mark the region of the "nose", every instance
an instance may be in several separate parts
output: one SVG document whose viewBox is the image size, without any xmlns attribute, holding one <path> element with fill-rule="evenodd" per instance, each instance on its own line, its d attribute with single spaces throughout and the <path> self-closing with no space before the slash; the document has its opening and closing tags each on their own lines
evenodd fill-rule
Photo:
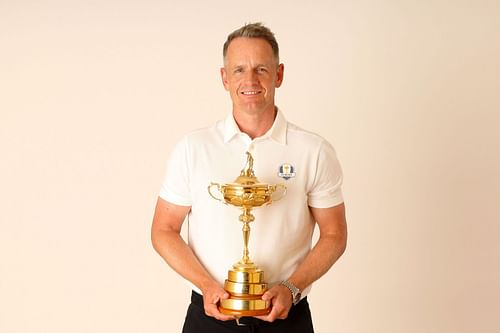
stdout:
<svg viewBox="0 0 500 333">
<path fill-rule="evenodd" d="M 252 83 L 257 83 L 258 81 L 258 76 L 256 72 L 252 70 L 250 71 L 246 71 L 244 79 L 245 79 L 245 82 Z"/>
</svg>

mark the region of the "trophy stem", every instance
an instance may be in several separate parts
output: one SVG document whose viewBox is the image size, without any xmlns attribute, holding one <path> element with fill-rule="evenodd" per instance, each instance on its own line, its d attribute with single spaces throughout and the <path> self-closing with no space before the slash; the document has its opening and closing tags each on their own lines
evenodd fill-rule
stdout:
<svg viewBox="0 0 500 333">
<path fill-rule="evenodd" d="M 244 213 L 239 216 L 240 221 L 243 222 L 243 229 L 242 227 L 244 245 L 242 263 L 245 264 L 251 263 L 249 256 L 248 244 L 250 235 L 250 228 L 249 223 L 253 221 L 254 217 L 251 213 L 251 208 L 242 207 Z"/>
<path fill-rule="evenodd" d="M 249 255 L 248 244 L 250 233 L 250 227 L 248 222 L 244 222 L 243 225 L 243 235 L 244 243 L 243 258 L 242 260 L 245 264 L 249 262 Z"/>
</svg>

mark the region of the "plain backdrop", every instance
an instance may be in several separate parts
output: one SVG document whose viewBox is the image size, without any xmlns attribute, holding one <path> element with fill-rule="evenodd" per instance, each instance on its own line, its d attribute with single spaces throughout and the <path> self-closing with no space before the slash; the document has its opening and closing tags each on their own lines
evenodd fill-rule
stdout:
<svg viewBox="0 0 500 333">
<path fill-rule="evenodd" d="M 228 33 L 247 22 L 264 21 L 277 35 L 285 68 L 285 82 L 277 92 L 277 102 L 288 120 L 325 137 L 335 146 L 345 174 L 344 188 L 349 228 L 349 243 L 345 255 L 313 288 L 310 299 L 316 331 L 352 333 L 499 332 L 500 290 L 500 94 L 500 3 L 494 0 L 452 0 L 253 1 L 107 0 L 73 1 L 0 0 L 0 331 L 7 333 L 79 333 L 180 332 L 190 293 L 188 285 L 160 259 L 150 244 L 150 223 L 168 155 L 176 141 L 192 129 L 209 126 L 230 112 L 230 100 L 221 83 L 222 45 Z"/>
</svg>

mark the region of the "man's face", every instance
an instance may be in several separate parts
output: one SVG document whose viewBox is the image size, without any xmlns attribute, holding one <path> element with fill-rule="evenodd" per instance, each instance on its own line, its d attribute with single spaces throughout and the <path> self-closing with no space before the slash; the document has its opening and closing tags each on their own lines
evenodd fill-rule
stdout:
<svg viewBox="0 0 500 333">
<path fill-rule="evenodd" d="M 263 39 L 259 38 L 246 38 L 240 37 L 231 41 L 227 50 L 224 66 L 221 70 L 222 79 L 225 88 L 230 94 L 232 101 L 234 111 L 254 114 L 272 110 L 274 113 L 274 101 L 275 89 L 281 85 L 283 78 L 283 64 L 278 65 L 273 53 L 272 49 L 269 43 Z"/>
</svg>

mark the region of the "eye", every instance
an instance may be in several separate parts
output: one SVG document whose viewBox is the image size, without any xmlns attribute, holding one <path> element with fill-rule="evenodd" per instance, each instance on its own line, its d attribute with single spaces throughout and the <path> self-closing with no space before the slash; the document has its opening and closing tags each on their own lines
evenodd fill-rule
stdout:
<svg viewBox="0 0 500 333">
<path fill-rule="evenodd" d="M 263 67 L 258 67 L 257 70 L 258 73 L 265 73 L 267 72 L 267 68 Z"/>
<path fill-rule="evenodd" d="M 237 68 L 232 72 L 236 74 L 244 72 L 242 71 L 244 70 L 240 67 Z"/>
</svg>

